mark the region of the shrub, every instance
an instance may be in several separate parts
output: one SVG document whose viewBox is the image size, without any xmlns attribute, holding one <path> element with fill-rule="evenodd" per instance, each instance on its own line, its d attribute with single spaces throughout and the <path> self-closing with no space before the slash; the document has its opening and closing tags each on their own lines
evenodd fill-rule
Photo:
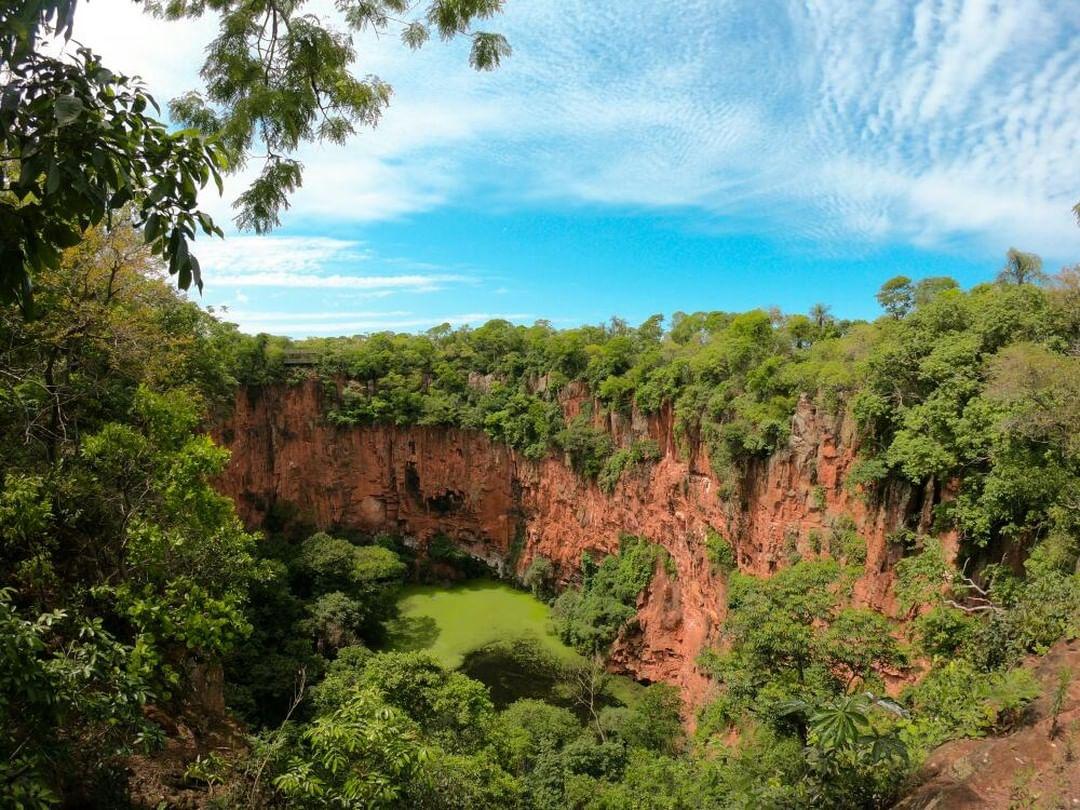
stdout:
<svg viewBox="0 0 1080 810">
<path fill-rule="evenodd" d="M 952 569 L 946 561 L 939 541 L 934 538 L 925 538 L 921 553 L 899 560 L 895 566 L 896 580 L 895 590 L 901 611 L 911 611 L 919 606 L 939 599 L 943 589 L 952 579 Z"/>
<path fill-rule="evenodd" d="M 340 592 L 334 592 L 319 597 L 308 609 L 311 616 L 312 631 L 316 639 L 317 646 L 320 651 L 335 651 L 340 648 L 359 643 L 366 619 L 364 605 Z"/>
<path fill-rule="evenodd" d="M 730 542 L 712 527 L 706 527 L 706 554 L 713 569 L 726 574 L 737 569 L 737 560 L 735 551 Z"/>
<path fill-rule="evenodd" d="M 514 702 L 497 716 L 495 737 L 501 761 L 506 763 L 511 772 L 521 774 L 531 769 L 542 751 L 560 748 L 581 735 L 581 725 L 575 716 L 567 709 L 532 699 L 523 699 Z"/>
<path fill-rule="evenodd" d="M 682 702 L 678 691 L 669 684 L 652 684 L 646 689 L 621 723 L 620 736 L 632 746 L 651 750 L 661 754 L 674 755 L 680 751 L 684 743 L 684 733 L 680 717 Z"/>
<path fill-rule="evenodd" d="M 659 460 L 661 456 L 660 448 L 654 440 L 636 440 L 627 448 L 621 449 L 612 454 L 603 467 L 598 476 L 598 485 L 602 491 L 611 495 L 625 471 L 634 467 L 639 467 Z"/>
<path fill-rule="evenodd" d="M 872 488 L 882 481 L 887 477 L 889 470 L 888 466 L 884 460 L 878 457 L 859 458 L 850 468 L 845 479 L 845 486 L 850 490 L 856 490 L 860 488 Z"/>
<path fill-rule="evenodd" d="M 1022 668 L 992 672 L 981 672 L 965 661 L 953 660 L 932 670 L 925 679 L 905 693 L 904 701 L 912 710 L 913 718 L 906 726 L 904 733 L 915 747 L 927 749 L 955 737 L 980 737 L 986 734 L 1007 731 L 1019 720 L 1028 704 L 1039 695 L 1040 689 L 1031 672 Z"/>
<path fill-rule="evenodd" d="M 647 587 L 662 549 L 638 537 L 624 536 L 621 541 L 619 553 L 605 558 L 594 571 L 583 571 L 583 584 L 581 588 L 569 588 L 555 602 L 553 612 L 558 633 L 563 640 L 583 653 L 591 655 L 607 649 L 623 627 L 636 613 L 637 596 Z"/>
<path fill-rule="evenodd" d="M 546 599 L 550 596 L 553 583 L 554 569 L 550 560 L 542 555 L 536 555 L 522 576 L 522 582 L 537 598 Z"/>
<path fill-rule="evenodd" d="M 971 644 L 978 620 L 960 610 L 943 605 L 936 605 L 932 610 L 916 618 L 913 627 L 923 653 L 933 658 L 947 658 L 955 655 L 962 649 Z"/>
<path fill-rule="evenodd" d="M 858 533 L 853 519 L 848 516 L 838 517 L 833 521 L 828 538 L 828 552 L 833 558 L 846 564 L 861 567 L 865 565 L 867 552 L 866 542 Z"/>
<path fill-rule="evenodd" d="M 595 478 L 599 475 L 612 451 L 612 442 L 607 433 L 591 426 L 591 410 L 583 408 L 581 413 L 556 435 L 556 442 L 566 453 L 574 470 L 584 477 Z"/>
</svg>

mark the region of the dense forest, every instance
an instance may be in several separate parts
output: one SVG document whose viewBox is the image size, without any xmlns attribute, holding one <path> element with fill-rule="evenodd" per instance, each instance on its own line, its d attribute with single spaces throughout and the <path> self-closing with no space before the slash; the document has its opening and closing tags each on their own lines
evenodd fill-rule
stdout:
<svg viewBox="0 0 1080 810">
<path fill-rule="evenodd" d="M 22 807 L 139 805 L 139 769 L 169 753 L 177 723 L 229 743 L 190 751 L 176 788 L 207 806 L 636 808 L 890 806 L 932 747 L 952 738 L 1000 733 L 1019 723 L 1039 689 L 1021 661 L 1080 631 L 1077 540 L 1080 535 L 1080 273 L 1072 268 L 1046 279 L 1033 256 L 1011 251 L 1000 277 L 965 291 L 947 278 L 889 280 L 878 295 L 884 314 L 873 322 L 837 320 L 822 306 L 809 314 L 701 312 L 557 331 L 544 322 L 302 341 L 244 334 L 171 290 L 135 228 L 92 229 L 35 279 L 35 318 L 8 304 L 0 320 L 0 715 L 0 805 Z M 588 663 L 564 674 L 562 698 L 495 705 L 485 685 L 418 652 L 385 652 L 381 643 L 400 588 L 425 562 L 398 536 L 338 536 L 270 523 L 263 534 L 249 532 L 213 484 L 228 458 L 207 434 L 240 385 L 286 385 L 321 379 L 330 424 L 454 425 L 484 432 L 531 458 L 559 457 L 602 490 L 612 490 L 628 469 L 647 469 L 661 451 L 643 440 L 617 446 L 588 414 L 565 421 L 559 393 L 577 385 L 607 411 L 674 409 L 680 447 L 704 446 L 719 478 L 736 483 L 741 467 L 784 446 L 799 397 L 853 417 L 863 438 L 860 460 L 846 484 L 869 500 L 891 481 L 953 487 L 934 516 L 935 530 L 956 529 L 963 541 L 957 561 L 912 526 L 894 539 L 906 550 L 897 570 L 898 617 L 860 608 L 850 597 L 866 553 L 853 529 L 839 524 L 813 557 L 793 558 L 770 579 L 739 572 L 729 538 L 709 536 L 709 558 L 727 580 L 728 616 L 719 646 L 699 661 L 718 688 L 688 734 L 676 691 L 657 683 L 626 704 L 610 697 L 602 661 L 666 554 L 648 538 L 625 537 L 619 554 L 583 563 L 569 585 L 556 584 L 539 558 L 518 583 L 552 602 L 557 631 Z M 201 707 L 223 689 L 231 721 L 215 729 Z M 912 685 L 894 699 L 885 697 L 883 672 L 910 672 Z M 434 546 L 444 564 L 476 565 L 445 542 Z"/>
<path fill-rule="evenodd" d="M 162 109 L 139 80 L 114 71 L 76 39 L 76 0 L 11 0 L 0 4 L 0 807 L 594 808 L 884 808 L 906 794 L 933 750 L 949 740 L 1003 735 L 1030 724 L 1029 707 L 1044 699 L 1058 769 L 1075 768 L 1080 727 L 1058 724 L 1073 673 L 1062 667 L 1049 695 L 1032 670 L 1080 632 L 1080 267 L 1047 276 L 1037 256 L 1012 249 L 981 285 L 965 290 L 948 277 L 883 278 L 875 321 L 839 320 L 822 304 L 807 313 L 698 311 L 565 329 L 495 320 L 481 327 L 303 340 L 247 335 L 179 292 L 203 285 L 195 238 L 225 233 L 200 205 L 227 175 L 251 168 L 235 204 L 237 228 L 263 233 L 275 227 L 305 175 L 299 154 L 314 143 L 338 144 L 380 120 L 393 91 L 363 65 L 352 36 L 387 37 L 414 51 L 430 40 L 461 41 L 470 67 L 491 71 L 512 54 L 508 40 L 484 26 L 503 11 L 503 0 L 343 0 L 312 14 L 302 1 L 146 0 L 142 7 L 164 21 L 213 18 L 198 87 Z M 710 530 L 701 542 L 726 604 L 718 641 L 696 661 L 713 685 L 706 705 L 690 707 L 664 682 L 617 689 L 608 660 L 654 577 L 677 574 L 660 538 L 624 534 L 616 554 L 583 557 L 569 576 L 538 555 L 511 583 L 543 600 L 573 661 L 539 660 L 547 678 L 529 696 L 511 700 L 427 652 L 391 650 L 387 642 L 403 588 L 421 578 L 493 574 L 449 539 L 318 531 L 278 510 L 261 526 L 245 526 L 218 486 L 230 454 L 211 439 L 241 388 L 320 384 L 324 423 L 346 432 L 365 425 L 446 426 L 481 432 L 530 461 L 564 463 L 599 493 L 616 493 L 626 475 L 646 476 L 667 450 L 643 435 L 605 430 L 605 417 L 671 413 L 678 454 L 708 459 L 723 502 L 735 500 L 747 470 L 787 447 L 800 401 L 854 424 L 860 454 L 844 485 L 870 505 L 896 487 L 929 494 L 934 510 L 892 534 L 896 611 L 874 612 L 854 595 L 867 555 L 855 522 L 839 518 L 801 554 L 794 548 L 769 578 L 740 571 L 739 539 Z M 569 419 L 563 404 L 575 397 L 587 406 Z M 1018 790 L 1015 807 L 1035 802 Z"/>
</svg>

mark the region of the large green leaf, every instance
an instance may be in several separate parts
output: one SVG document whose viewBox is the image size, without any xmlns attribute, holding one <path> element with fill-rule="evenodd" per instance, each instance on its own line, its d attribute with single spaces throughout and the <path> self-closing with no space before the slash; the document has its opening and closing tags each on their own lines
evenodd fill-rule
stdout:
<svg viewBox="0 0 1080 810">
<path fill-rule="evenodd" d="M 67 94 L 57 98 L 54 104 L 54 112 L 57 123 L 60 127 L 66 126 L 77 120 L 83 112 L 84 108 L 83 102 L 75 95 Z"/>
</svg>

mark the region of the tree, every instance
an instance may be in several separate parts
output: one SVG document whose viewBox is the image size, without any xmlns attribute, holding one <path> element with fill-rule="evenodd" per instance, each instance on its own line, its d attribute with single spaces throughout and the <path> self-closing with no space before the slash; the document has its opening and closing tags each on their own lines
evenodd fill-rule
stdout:
<svg viewBox="0 0 1080 810">
<path fill-rule="evenodd" d="M 910 277 L 899 275 L 890 279 L 883 284 L 876 296 L 879 303 L 886 312 L 896 318 L 901 318 L 909 312 L 914 304 L 914 291 Z"/>
<path fill-rule="evenodd" d="M 187 245 L 200 228 L 206 235 L 222 233 L 211 219 L 196 208 L 198 190 L 213 177 L 218 184 L 228 163 L 223 147 L 192 131 L 171 132 L 145 112 L 157 104 L 141 84 L 107 69 L 91 51 L 81 47 L 71 64 L 38 52 L 48 34 L 71 37 L 75 0 L 19 0 L 0 11 L 0 71 L 5 77 L 0 113 L 0 154 L 6 170 L 0 174 L 0 302 L 18 302 L 29 315 L 32 307 L 32 276 L 59 264 L 62 249 L 76 245 L 87 228 L 109 222 L 114 214 L 133 206 L 147 243 L 167 262 L 180 287 L 186 290 L 193 281 L 201 290 L 201 268 Z"/>
<path fill-rule="evenodd" d="M 1043 264 L 1042 259 L 1036 254 L 1023 252 L 1013 248 L 1009 248 L 1004 266 L 997 276 L 998 283 L 1007 284 L 1036 284 L 1045 281 L 1047 277 L 1042 268 Z"/>
<path fill-rule="evenodd" d="M 572 686 L 575 703 L 589 715 L 601 740 L 606 741 L 605 730 L 599 719 L 599 703 L 608 685 L 610 678 L 605 669 L 604 659 L 599 653 L 595 653 L 587 661 L 566 666 L 564 678 Z"/>
<path fill-rule="evenodd" d="M 624 739 L 633 746 L 644 748 L 666 755 L 677 755 L 685 743 L 684 731 L 680 717 L 682 701 L 678 690 L 666 682 L 649 685 L 628 713 L 620 731 Z"/>
<path fill-rule="evenodd" d="M 359 807 L 384 807 L 397 805 L 405 786 L 422 764 L 426 756 L 416 724 L 403 712 L 385 703 L 376 692 L 366 689 L 355 692 L 347 703 L 315 720 L 303 733 L 301 755 L 294 758 L 286 771 L 275 778 L 274 783 L 286 798 L 298 803 L 317 801 L 324 806 Z"/>
<path fill-rule="evenodd" d="M 541 555 L 536 555 L 522 577 L 522 583 L 538 598 L 548 598 L 553 585 L 554 569 L 550 559 Z"/>
<path fill-rule="evenodd" d="M 238 227 L 262 233 L 278 225 L 281 208 L 288 208 L 288 195 L 302 183 L 303 166 L 291 155 L 306 141 L 344 142 L 360 126 L 374 126 L 389 103 L 392 88 L 378 77 L 356 78 L 353 74 L 357 57 L 350 33 L 396 31 L 405 46 L 417 50 L 435 33 L 445 41 L 464 35 L 472 39 L 469 64 L 477 70 L 494 70 L 510 53 L 510 46 L 500 34 L 471 30 L 474 22 L 489 19 L 501 11 L 503 0 L 435 0 L 420 14 L 417 0 L 341 0 L 336 5 L 347 33 L 323 25 L 319 17 L 304 12 L 304 2 L 220 0 L 152 0 L 146 5 L 152 13 L 170 19 L 202 16 L 208 7 L 221 15 L 220 34 L 209 46 L 201 74 L 205 80 L 204 90 L 189 92 L 169 105 L 173 118 L 217 138 L 224 145 L 233 168 L 245 165 L 257 140 L 265 153 L 261 173 L 236 202 Z"/>
<path fill-rule="evenodd" d="M 914 293 L 914 303 L 916 307 L 925 307 L 937 297 L 940 293 L 958 288 L 957 282 L 949 276 L 936 276 L 922 279 L 915 284 Z"/>
<path fill-rule="evenodd" d="M 318 639 L 331 647 L 353 644 L 362 638 L 369 639 L 378 632 L 380 622 L 393 615 L 397 590 L 405 571 L 405 566 L 394 552 L 379 546 L 356 546 L 346 540 L 320 532 L 303 541 L 293 567 L 300 594 L 318 600 L 312 607 L 313 628 Z"/>
<path fill-rule="evenodd" d="M 84 798 L 90 798 L 94 777 L 107 773 L 111 758 L 131 752 L 142 738 L 146 743 L 155 740 L 161 732 L 142 716 L 141 705 L 147 700 L 146 685 L 130 665 L 130 649 L 119 643 L 103 628 L 101 622 L 75 619 L 59 609 L 24 620 L 12 606 L 13 590 L 0 587 L 0 806 L 37 808 L 50 806 L 58 801 L 58 784 L 86 779 L 80 790 Z"/>
<path fill-rule="evenodd" d="M 38 276 L 37 318 L 27 321 L 12 304 L 0 308 L 0 533 L 0 760 L 0 805 L 31 806 L 75 797 L 104 807 L 116 804 L 115 794 L 98 795 L 96 785 L 115 787 L 119 759 L 161 739 L 162 733 L 140 710 L 147 703 L 178 710 L 197 693 L 192 687 L 250 627 L 244 612 L 249 586 L 263 574 L 254 557 L 256 538 L 242 529 L 231 501 L 212 487 L 229 456 L 201 430 L 205 407 L 233 385 L 210 339 L 221 327 L 152 274 L 147 251 L 129 228 L 118 222 L 111 231 L 95 228 Z"/>
<path fill-rule="evenodd" d="M 208 9 L 220 15 L 220 32 L 208 50 L 201 74 L 207 84 L 202 92 L 190 92 L 169 105 L 172 119 L 189 128 L 174 133 L 145 112 L 159 107 L 141 84 L 108 70 L 87 48 L 79 48 L 72 63 L 44 54 L 43 47 L 52 36 L 69 40 L 74 32 L 76 0 L 14 0 L 0 7 L 0 73 L 6 77 L 0 104 L 0 157 L 6 170 L 0 174 L 0 302 L 18 301 L 28 314 L 32 308 L 32 276 L 57 265 L 62 250 L 77 243 L 82 232 L 133 204 L 146 241 L 163 258 L 182 289 L 202 286 L 200 266 L 189 245 L 198 231 L 219 237 L 223 232 L 197 205 L 198 191 L 212 179 L 222 191 L 222 173 L 243 168 L 258 140 L 265 154 L 261 173 L 237 200 L 237 226 L 263 232 L 277 225 L 290 195 L 302 182 L 302 166 L 292 155 L 306 141 L 342 142 L 359 126 L 374 126 L 390 100 L 391 88 L 379 78 L 356 79 L 351 72 L 357 58 L 349 35 L 323 25 L 317 16 L 304 13 L 303 2 L 219 0 L 151 0 L 145 7 L 166 19 L 202 16 Z M 493 70 L 511 51 L 502 35 L 472 30 L 473 23 L 499 13 L 503 0 L 436 0 L 418 17 L 413 0 L 343 0 L 336 5 L 348 31 L 385 33 L 395 26 L 406 46 L 417 49 L 435 32 L 444 40 L 467 35 L 473 40 L 469 61 L 476 70 Z"/>
<path fill-rule="evenodd" d="M 874 675 L 875 669 L 895 666 L 902 661 L 898 646 L 891 634 L 893 629 L 888 621 L 880 614 L 870 610 L 857 608 L 844 608 L 825 630 L 816 634 L 813 644 L 815 658 L 826 663 L 831 672 L 848 674 L 845 691 L 858 680 L 865 681 Z"/>
<path fill-rule="evenodd" d="M 832 322 L 833 318 L 829 312 L 830 308 L 826 305 L 822 303 L 816 303 L 811 308 L 809 312 L 809 316 L 811 320 L 819 330 L 823 329 L 827 323 Z"/>
</svg>

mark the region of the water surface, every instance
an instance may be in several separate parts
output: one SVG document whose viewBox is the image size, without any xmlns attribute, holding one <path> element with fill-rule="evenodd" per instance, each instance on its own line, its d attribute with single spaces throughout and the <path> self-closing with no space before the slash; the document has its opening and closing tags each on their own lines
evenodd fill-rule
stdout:
<svg viewBox="0 0 1080 810">
<path fill-rule="evenodd" d="M 429 651 L 447 668 L 458 669 L 488 685 L 495 705 L 501 708 L 519 698 L 530 697 L 570 706 L 574 701 L 574 690 L 567 684 L 566 668 L 587 665 L 586 659 L 560 640 L 554 632 L 549 605 L 505 583 L 489 580 L 473 580 L 451 585 L 410 585 L 404 588 L 398 602 L 399 617 L 388 624 L 387 647 L 396 651 Z M 604 703 L 631 703 L 640 687 L 628 678 L 612 676 Z"/>
</svg>

